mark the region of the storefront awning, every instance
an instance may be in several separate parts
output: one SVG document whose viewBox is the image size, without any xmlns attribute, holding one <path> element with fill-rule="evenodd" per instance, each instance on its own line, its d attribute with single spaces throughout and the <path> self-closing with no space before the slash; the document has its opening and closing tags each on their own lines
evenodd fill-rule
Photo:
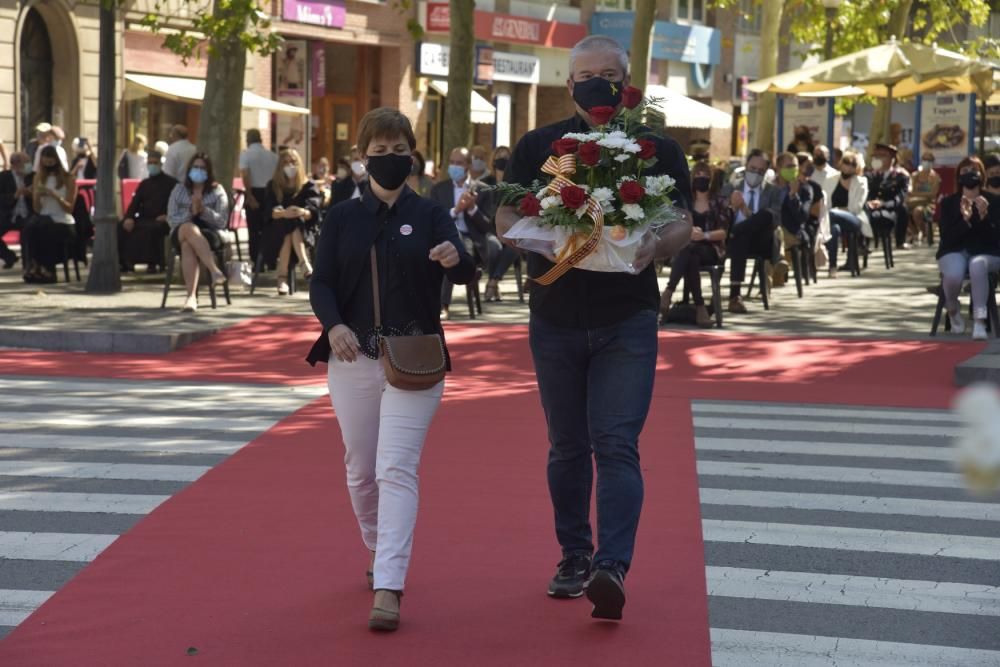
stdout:
<svg viewBox="0 0 1000 667">
<path fill-rule="evenodd" d="M 494 124 L 496 109 L 490 102 L 474 91 L 471 92 L 471 122 L 475 124 Z M 446 97 L 448 93 L 448 84 L 444 81 L 432 80 L 429 85 L 442 96 Z"/>
<path fill-rule="evenodd" d="M 648 85 L 645 92 L 647 97 L 661 99 L 657 108 L 664 114 L 666 127 L 709 129 L 715 128 L 722 129 L 730 128 L 732 124 L 732 116 L 721 110 L 697 101 L 664 86 L 656 85 Z"/>
<path fill-rule="evenodd" d="M 203 79 L 126 73 L 126 99 L 131 100 L 151 94 L 173 100 L 200 104 L 204 97 L 205 83 Z M 310 113 L 309 109 L 293 106 L 268 99 L 249 91 L 243 90 L 242 106 L 247 109 L 256 109 L 281 114 L 292 114 L 305 115 Z"/>
</svg>

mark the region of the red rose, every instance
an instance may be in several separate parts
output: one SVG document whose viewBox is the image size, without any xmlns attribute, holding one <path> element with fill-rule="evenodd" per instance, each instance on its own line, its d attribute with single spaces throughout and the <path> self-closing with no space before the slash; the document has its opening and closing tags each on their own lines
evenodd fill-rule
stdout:
<svg viewBox="0 0 1000 667">
<path fill-rule="evenodd" d="M 541 210 L 541 203 L 535 195 L 531 193 L 527 193 L 520 202 L 519 207 L 519 211 L 522 216 L 529 217 L 533 217 L 538 216 Z"/>
<path fill-rule="evenodd" d="M 577 139 L 567 138 L 562 138 L 553 142 L 552 147 L 553 152 L 558 156 L 562 156 L 568 154 L 575 154 L 579 147 L 580 143 Z"/>
<path fill-rule="evenodd" d="M 599 106 L 591 108 L 587 113 L 597 125 L 606 125 L 616 113 L 615 108 L 608 106 Z"/>
<path fill-rule="evenodd" d="M 566 185 L 560 191 L 560 196 L 565 207 L 571 210 L 577 210 L 586 203 L 588 195 L 583 189 L 575 185 Z"/>
<path fill-rule="evenodd" d="M 578 155 L 582 163 L 591 167 L 595 166 L 600 162 L 601 152 L 601 147 L 595 142 L 588 142 L 580 145 Z"/>
<path fill-rule="evenodd" d="M 646 191 L 637 181 L 630 180 L 624 182 L 619 189 L 619 195 L 624 204 L 638 204 L 644 196 Z"/>
<path fill-rule="evenodd" d="M 629 86 L 623 90 L 622 97 L 622 101 L 625 107 L 629 109 L 634 109 L 642 102 L 643 94 L 641 90 L 635 87 Z"/>
<path fill-rule="evenodd" d="M 648 160 L 656 156 L 657 150 L 656 144 L 653 141 L 642 139 L 637 142 L 641 148 L 641 149 L 637 157 L 643 160 Z"/>
</svg>

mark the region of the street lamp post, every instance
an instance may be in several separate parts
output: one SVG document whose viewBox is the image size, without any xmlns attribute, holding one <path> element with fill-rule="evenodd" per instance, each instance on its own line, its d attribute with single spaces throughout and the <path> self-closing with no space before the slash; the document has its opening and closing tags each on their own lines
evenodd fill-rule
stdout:
<svg viewBox="0 0 1000 667">
<path fill-rule="evenodd" d="M 829 61 L 832 57 L 833 47 L 833 23 L 842 0 L 823 0 L 827 22 L 824 53 L 824 59 Z"/>
</svg>

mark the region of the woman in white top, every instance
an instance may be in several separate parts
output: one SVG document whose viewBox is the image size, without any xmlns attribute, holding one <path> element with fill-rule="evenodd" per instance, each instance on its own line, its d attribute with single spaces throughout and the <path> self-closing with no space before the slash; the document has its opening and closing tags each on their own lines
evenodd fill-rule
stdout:
<svg viewBox="0 0 1000 667">
<path fill-rule="evenodd" d="M 147 141 L 146 137 L 142 134 L 137 133 L 134 138 L 129 148 L 123 151 L 119 161 L 118 172 L 119 179 L 136 179 L 143 180 L 149 177 L 147 166 L 148 156 L 145 148 Z"/>
<path fill-rule="evenodd" d="M 864 167 L 863 158 L 857 153 L 847 150 L 839 163 L 840 177 L 827 180 L 824 189 L 829 208 L 829 222 L 832 229 L 835 225 L 839 230 L 836 236 L 847 238 L 857 234 L 860 245 L 866 243 L 865 239 L 873 237 L 872 229 L 864 209 L 868 193 L 868 180 L 862 176 Z M 836 263 L 835 248 L 830 248 L 831 269 Z M 841 269 L 850 270 L 846 266 Z"/>
<path fill-rule="evenodd" d="M 50 145 L 40 149 L 39 170 L 33 182 L 33 205 L 36 215 L 25 225 L 22 235 L 22 242 L 26 259 L 24 281 L 29 282 L 55 282 L 55 266 L 71 252 L 69 245 L 75 240 L 75 221 L 72 215 L 76 194 L 76 186 L 73 178 L 64 167 L 54 146 Z"/>
<path fill-rule="evenodd" d="M 171 229 L 171 240 L 174 248 L 181 256 L 183 273 L 187 294 L 183 310 L 189 312 L 197 311 L 197 299 L 196 294 L 201 264 L 209 270 L 213 284 L 220 284 L 228 280 L 216 263 L 214 251 L 222 245 L 221 231 L 225 230 L 228 216 L 228 200 L 225 190 L 215 181 L 210 159 L 205 153 L 196 153 L 190 162 L 183 181 L 174 187 L 168 203 L 167 221 Z"/>
</svg>

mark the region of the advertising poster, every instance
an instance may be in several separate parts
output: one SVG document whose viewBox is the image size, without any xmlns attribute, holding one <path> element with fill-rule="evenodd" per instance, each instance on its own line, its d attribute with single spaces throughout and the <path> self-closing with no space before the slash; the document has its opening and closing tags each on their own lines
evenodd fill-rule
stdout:
<svg viewBox="0 0 1000 667">
<path fill-rule="evenodd" d="M 813 146 L 821 144 L 830 145 L 832 141 L 832 118 L 833 100 L 828 98 L 810 98 L 790 96 L 781 99 L 780 110 L 779 149 L 795 152 L 806 149 L 807 144 Z"/>
<path fill-rule="evenodd" d="M 281 50 L 275 59 L 276 81 L 276 98 L 279 102 L 305 108 L 309 106 L 307 90 L 307 66 L 308 58 L 307 41 L 290 40 L 285 42 Z M 298 115 L 278 114 L 276 124 L 278 146 L 293 148 L 299 152 L 303 159 L 308 164 L 307 148 L 308 144 L 307 127 L 308 115 Z"/>
<path fill-rule="evenodd" d="M 961 93 L 944 93 L 933 95 L 922 95 L 918 104 L 919 125 L 918 130 L 920 137 L 919 148 L 921 153 L 929 151 L 933 153 L 937 166 L 955 166 L 965 157 L 973 153 L 974 141 L 971 119 L 975 108 L 972 95 Z"/>
</svg>

